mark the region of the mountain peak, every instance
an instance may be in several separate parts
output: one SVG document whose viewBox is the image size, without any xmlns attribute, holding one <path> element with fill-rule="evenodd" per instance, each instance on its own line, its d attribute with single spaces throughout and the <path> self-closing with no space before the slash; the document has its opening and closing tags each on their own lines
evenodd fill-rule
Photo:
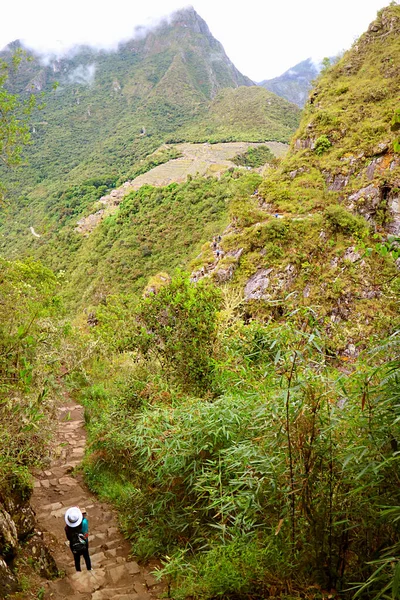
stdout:
<svg viewBox="0 0 400 600">
<path fill-rule="evenodd" d="M 302 108 L 306 101 L 310 90 L 312 86 L 312 82 L 318 75 L 320 71 L 320 67 L 316 61 L 309 57 L 289 69 L 279 76 L 269 80 L 265 80 L 260 83 L 261 86 L 278 95 L 286 99 Z"/>
<path fill-rule="evenodd" d="M 185 7 L 174 12 L 171 16 L 171 20 L 173 25 L 184 27 L 189 27 L 196 33 L 207 35 L 212 35 L 207 24 L 200 16 L 195 10 L 193 6 L 189 5 L 190 6 Z"/>
</svg>

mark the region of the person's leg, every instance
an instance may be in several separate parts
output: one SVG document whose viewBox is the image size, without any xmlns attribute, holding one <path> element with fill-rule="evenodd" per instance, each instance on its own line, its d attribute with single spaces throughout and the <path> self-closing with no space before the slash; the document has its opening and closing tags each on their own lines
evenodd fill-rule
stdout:
<svg viewBox="0 0 400 600">
<path fill-rule="evenodd" d="M 91 570 L 91 562 L 89 554 L 89 549 L 87 544 L 87 547 L 85 551 L 84 550 L 83 555 L 86 565 L 87 569 L 90 570 Z"/>
<path fill-rule="evenodd" d="M 75 565 L 76 571 L 81 571 L 80 562 L 80 555 L 78 554 L 73 554 L 74 558 Z"/>
</svg>

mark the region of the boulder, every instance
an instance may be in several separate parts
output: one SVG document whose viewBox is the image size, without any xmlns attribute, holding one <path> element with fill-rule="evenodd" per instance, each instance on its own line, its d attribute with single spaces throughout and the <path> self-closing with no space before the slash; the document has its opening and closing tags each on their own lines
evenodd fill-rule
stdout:
<svg viewBox="0 0 400 600">
<path fill-rule="evenodd" d="M 284 290 L 289 288 L 293 282 L 296 276 L 296 269 L 294 265 L 288 264 L 283 271 L 276 273 L 274 279 L 274 290 Z"/>
<path fill-rule="evenodd" d="M 400 196 L 398 195 L 393 197 L 388 200 L 388 206 L 391 217 L 391 222 L 387 228 L 390 233 L 396 235 L 400 235 Z"/>
<path fill-rule="evenodd" d="M 366 170 L 366 175 L 368 180 L 373 180 L 376 168 L 378 164 L 378 161 L 379 160 L 375 159 L 371 161 Z"/>
<path fill-rule="evenodd" d="M 364 299 L 372 299 L 381 297 L 382 293 L 379 289 L 368 289 L 361 292 L 361 297 Z"/>
<path fill-rule="evenodd" d="M 390 164 L 390 168 L 389 166 L 390 171 L 392 171 L 398 167 L 399 165 L 400 167 L 400 159 L 394 158 Z"/>
<path fill-rule="evenodd" d="M 374 156 L 379 156 L 383 155 L 387 153 L 389 149 L 389 142 L 382 142 L 377 144 L 377 145 L 373 147 L 372 152 Z"/>
<path fill-rule="evenodd" d="M 346 356 L 350 358 L 355 358 L 359 355 L 359 351 L 353 343 L 349 343 L 343 353 Z"/>
<path fill-rule="evenodd" d="M 325 179 L 329 190 L 332 191 L 339 191 L 348 185 L 349 181 L 349 176 L 341 173 L 336 174 L 332 174 L 328 172 L 324 172 Z"/>
<path fill-rule="evenodd" d="M 258 271 L 247 281 L 244 291 L 244 295 L 246 300 L 252 300 L 269 299 L 269 294 L 265 291 L 268 289 L 270 282 L 269 276 L 273 269 L 269 268 L 270 269 L 262 269 Z"/>
<path fill-rule="evenodd" d="M 380 193 L 378 188 L 373 184 L 372 184 L 360 189 L 360 190 L 349 196 L 349 201 L 353 203 L 358 203 L 361 199 L 365 200 L 369 200 L 377 204 L 379 200 Z"/>
<path fill-rule="evenodd" d="M 298 149 L 309 149 L 313 150 L 315 147 L 315 138 L 307 137 L 302 139 L 300 138 L 296 139 L 295 144 L 295 148 Z"/>
<path fill-rule="evenodd" d="M 238 261 L 243 253 L 244 249 L 242 248 L 238 248 L 240 249 L 228 251 L 226 254 L 226 256 L 228 256 L 232 257 L 236 260 Z"/>
<path fill-rule="evenodd" d="M 371 184 L 350 195 L 348 199 L 349 200 L 348 209 L 353 210 L 364 216 L 369 222 L 374 217 L 381 201 L 381 196 L 380 189 L 373 184 Z"/>
<path fill-rule="evenodd" d="M 235 269 L 234 270 L 234 265 L 231 264 L 225 268 L 221 268 L 217 271 L 214 274 L 214 278 L 217 283 L 220 284 L 228 282 L 232 277 Z"/>
</svg>

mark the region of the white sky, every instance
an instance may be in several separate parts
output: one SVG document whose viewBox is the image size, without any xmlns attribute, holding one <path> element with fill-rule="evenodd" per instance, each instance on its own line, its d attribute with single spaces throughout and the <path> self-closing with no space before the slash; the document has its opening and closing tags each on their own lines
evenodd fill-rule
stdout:
<svg viewBox="0 0 400 600">
<path fill-rule="evenodd" d="M 167 14 L 175 9 L 191 4 L 208 25 L 212 33 L 223 45 L 228 56 L 240 71 L 255 81 L 276 77 L 297 63 L 311 56 L 317 59 L 333 55 L 350 47 L 356 37 L 364 32 L 380 8 L 388 5 L 390 0 L 148 0 L 64 0 L 13 0 L 1 8 L 0 49 L 15 39 L 21 39 L 31 46 L 49 51 L 79 43 L 89 43 L 106 47 L 114 47 L 119 40 L 131 37 L 135 26 L 150 23 L 153 19 Z"/>
</svg>

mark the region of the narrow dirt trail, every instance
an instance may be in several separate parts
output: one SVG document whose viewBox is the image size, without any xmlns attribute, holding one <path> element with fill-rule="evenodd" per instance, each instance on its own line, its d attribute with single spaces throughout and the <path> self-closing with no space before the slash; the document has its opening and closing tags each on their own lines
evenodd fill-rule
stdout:
<svg viewBox="0 0 400 600">
<path fill-rule="evenodd" d="M 156 582 L 149 569 L 141 567 L 129 556 L 130 546 L 118 530 L 116 514 L 109 506 L 93 497 L 83 482 L 81 476 L 71 475 L 74 468 L 83 458 L 86 441 L 86 432 L 84 428 L 84 408 L 69 400 L 66 404 L 58 409 L 59 417 L 56 448 L 52 463 L 46 470 L 36 474 L 34 491 L 31 503 L 35 511 L 38 525 L 44 532 L 44 536 L 57 562 L 58 568 L 66 573 L 64 577 L 46 584 L 45 599 L 63 600 L 155 600 L 159 598 L 162 591 L 162 585 Z M 64 527 L 64 516 L 66 509 L 71 506 L 78 506 L 87 510 L 89 523 L 89 552 L 92 564 L 92 571 L 87 571 L 83 558 L 81 558 L 81 572 L 75 572 L 73 556 L 66 542 Z"/>
</svg>

